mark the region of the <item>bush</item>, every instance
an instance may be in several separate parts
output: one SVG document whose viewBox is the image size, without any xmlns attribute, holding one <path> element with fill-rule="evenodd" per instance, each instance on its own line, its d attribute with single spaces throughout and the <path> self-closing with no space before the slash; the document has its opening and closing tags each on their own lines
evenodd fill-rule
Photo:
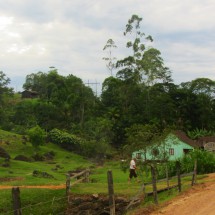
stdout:
<svg viewBox="0 0 215 215">
<path fill-rule="evenodd" d="M 55 144 L 57 144 L 66 149 L 82 155 L 87 157 L 102 158 L 109 156 L 112 154 L 112 150 L 109 144 L 104 141 L 92 141 L 94 140 L 88 141 L 87 140 L 77 137 L 76 135 L 67 133 L 68 132 L 61 131 L 57 129 L 54 129 L 49 132 L 49 139 Z"/>
<path fill-rule="evenodd" d="M 38 126 L 32 127 L 34 128 L 29 129 L 28 133 L 29 137 L 29 140 L 34 148 L 38 149 L 41 144 L 42 146 L 45 142 L 45 131 L 37 125 Z"/>
<path fill-rule="evenodd" d="M 201 150 L 193 150 L 195 151 L 191 152 L 185 156 L 180 160 L 177 160 L 180 162 L 181 168 L 181 174 L 186 173 L 192 172 L 194 169 L 194 163 L 196 159 L 197 161 L 197 174 L 204 174 L 211 173 L 215 172 L 215 154 L 213 153 Z M 177 174 L 176 161 L 170 161 L 167 163 L 168 167 L 168 173 L 169 177 L 174 176 Z M 157 167 L 157 169 L 158 179 L 165 178 L 166 176 L 166 164 L 159 164 Z"/>
<path fill-rule="evenodd" d="M 197 160 L 197 173 L 200 174 L 205 174 L 215 172 L 215 155 L 214 153 L 201 150 L 194 150 L 194 151 L 190 153 L 181 160 L 182 167 L 182 171 L 193 171 L 193 169 L 194 161 Z"/>
<path fill-rule="evenodd" d="M 49 132 L 49 137 L 50 141 L 51 141 L 55 144 L 59 145 L 64 148 L 71 151 L 77 152 L 77 153 L 81 151 L 80 149 L 81 139 L 79 138 L 75 135 L 67 133 L 68 132 L 61 131 L 57 129 L 54 129 Z"/>
</svg>

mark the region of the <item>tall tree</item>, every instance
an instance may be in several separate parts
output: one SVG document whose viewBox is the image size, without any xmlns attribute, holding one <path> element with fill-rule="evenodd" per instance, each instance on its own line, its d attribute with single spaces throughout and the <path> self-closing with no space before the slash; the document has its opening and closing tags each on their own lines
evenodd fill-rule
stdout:
<svg viewBox="0 0 215 215">
<path fill-rule="evenodd" d="M 160 51 L 147 45 L 149 43 L 154 41 L 150 35 L 145 35 L 141 30 L 141 25 L 142 18 L 137 15 L 133 15 L 128 21 L 124 34 L 125 36 L 130 35 L 133 39 L 127 42 L 127 48 L 131 48 L 133 54 L 121 60 L 117 61 L 116 67 L 120 69 L 117 73 L 117 76 L 123 80 L 132 79 L 137 83 L 144 81 L 149 84 L 153 84 L 157 81 L 168 82 L 172 81 L 171 77 L 171 73 L 169 68 L 165 67 Z"/>
<path fill-rule="evenodd" d="M 104 59 L 102 60 L 104 60 L 108 63 L 106 63 L 106 67 L 107 67 L 111 74 L 112 77 L 113 75 L 113 71 L 116 65 L 116 57 L 113 57 L 113 53 L 112 53 L 114 48 L 117 48 L 113 39 L 109 39 L 103 49 L 105 51 L 107 51 L 107 56 L 102 58 Z"/>
</svg>

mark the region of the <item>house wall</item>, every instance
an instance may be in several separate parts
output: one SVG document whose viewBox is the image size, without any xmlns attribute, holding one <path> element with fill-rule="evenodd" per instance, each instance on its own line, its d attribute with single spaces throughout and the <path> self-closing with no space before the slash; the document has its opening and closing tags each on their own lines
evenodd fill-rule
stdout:
<svg viewBox="0 0 215 215">
<path fill-rule="evenodd" d="M 174 155 L 170 155 L 169 153 L 169 160 L 175 160 L 180 158 L 184 156 L 185 154 L 184 150 L 185 151 L 187 150 L 191 150 L 195 149 L 191 146 L 179 140 L 178 141 L 176 144 L 170 142 L 170 144 L 167 148 L 167 154 L 170 150 L 170 148 L 174 149 Z"/>
<path fill-rule="evenodd" d="M 195 148 L 191 146 L 180 140 L 175 136 L 171 135 L 172 136 L 168 136 L 164 143 L 159 146 L 151 146 L 147 147 L 146 151 L 142 150 L 141 150 L 134 152 L 133 151 L 132 157 L 136 157 L 137 159 L 144 160 L 162 160 L 166 158 L 167 160 L 167 158 L 170 160 L 176 160 L 184 156 L 185 154 L 184 150 L 185 151 L 189 151 L 194 149 Z M 157 151 L 158 149 L 159 153 L 158 155 L 154 155 L 153 152 L 153 150 Z M 170 154 L 170 152 L 171 150 L 172 154 Z"/>
</svg>

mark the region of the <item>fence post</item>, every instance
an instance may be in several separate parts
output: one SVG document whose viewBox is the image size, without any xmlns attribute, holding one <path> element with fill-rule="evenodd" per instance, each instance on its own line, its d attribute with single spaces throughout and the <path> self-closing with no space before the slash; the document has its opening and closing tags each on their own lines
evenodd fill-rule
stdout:
<svg viewBox="0 0 215 215">
<path fill-rule="evenodd" d="M 88 183 L 89 183 L 89 169 L 86 169 L 85 176 L 85 182 Z"/>
<path fill-rule="evenodd" d="M 192 185 L 196 184 L 197 172 L 197 160 L 195 160 L 194 165 L 194 169 L 192 178 L 192 182 L 191 185 L 194 186 Z"/>
<path fill-rule="evenodd" d="M 68 174 L 70 173 L 66 174 L 66 196 L 69 196 L 71 185 L 70 174 Z"/>
<path fill-rule="evenodd" d="M 169 191 L 169 176 L 168 167 L 168 163 L 166 163 L 166 177 L 167 187 Z"/>
<path fill-rule="evenodd" d="M 156 181 L 156 173 L 154 165 L 152 163 L 151 168 L 152 181 L 153 189 L 154 203 L 157 204 L 158 204 L 157 188 Z"/>
<path fill-rule="evenodd" d="M 178 189 L 180 193 L 181 191 L 181 182 L 180 169 L 180 162 L 178 161 L 176 161 L 177 174 L 178 178 Z"/>
<path fill-rule="evenodd" d="M 113 182 L 112 171 L 110 170 L 108 170 L 107 175 L 108 181 L 108 185 L 109 199 L 110 215 L 115 215 L 115 202 L 114 195 Z"/>
<path fill-rule="evenodd" d="M 13 187 L 12 190 L 12 195 L 13 205 L 14 215 L 22 215 L 21 207 L 20 192 L 19 187 Z"/>
</svg>

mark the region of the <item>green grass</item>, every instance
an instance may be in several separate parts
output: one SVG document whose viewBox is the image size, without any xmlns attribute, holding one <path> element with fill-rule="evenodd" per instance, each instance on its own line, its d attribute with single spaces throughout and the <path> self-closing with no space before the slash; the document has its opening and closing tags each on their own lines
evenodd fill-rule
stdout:
<svg viewBox="0 0 215 215">
<path fill-rule="evenodd" d="M 66 199 L 64 190 L 60 190 L 32 189 L 21 189 L 20 195 L 21 199 L 22 213 L 24 215 L 30 215 L 28 214 L 34 215 L 38 215 L 59 214 L 57 215 L 64 214 L 61 212 L 65 211 L 66 205 Z M 14 214 L 11 201 L 12 197 L 11 192 L 11 190 L 1 190 L 0 201 L 0 214 L 8 215 L 12 215 Z"/>
<path fill-rule="evenodd" d="M 143 194 L 140 190 L 142 183 L 132 182 L 128 185 L 128 178 L 129 172 L 123 172 L 121 168 L 120 161 L 106 161 L 104 165 L 96 167 L 96 165 L 80 156 L 65 150 L 56 145 L 49 143 L 41 147 L 39 153 L 42 154 L 52 151 L 55 153 L 54 159 L 52 160 L 41 162 L 26 162 L 13 160 L 18 155 L 23 155 L 30 157 L 35 153 L 34 149 L 29 142 L 25 146 L 22 142 L 22 136 L 0 130 L 0 146 L 4 148 L 11 156 L 10 165 L 9 167 L 1 167 L 5 160 L 4 158 L 0 158 L 0 179 L 6 178 L 15 179 L 10 181 L 4 181 L 0 180 L 0 185 L 10 185 L 14 186 L 29 185 L 58 185 L 65 184 L 66 180 L 66 173 L 70 170 L 90 168 L 90 183 L 85 183 L 77 184 L 71 187 L 71 192 L 75 194 L 108 194 L 107 174 L 108 170 L 112 171 L 114 186 L 114 191 L 115 195 L 125 196 L 131 198 L 138 194 Z M 23 208 L 23 215 L 34 214 L 46 215 L 51 214 L 59 214 L 65 210 L 66 204 L 65 188 L 60 190 L 38 189 L 34 189 L 20 188 L 22 208 Z M 11 189 L 6 190 L 1 190 L 0 195 L 0 214 L 13 214 L 12 207 L 12 202 Z M 166 201 L 178 194 L 178 190 L 175 189 L 158 194 L 159 203 Z M 44 178 L 34 177 L 32 174 L 34 170 L 46 172 L 55 178 Z M 187 189 L 191 183 L 191 176 L 182 179 L 182 188 Z M 143 182 L 147 182 L 151 180 L 150 176 L 139 173 L 138 178 Z M 149 205 L 153 205 L 153 197 L 147 197 L 141 207 L 145 207 Z M 158 189 L 161 188 L 166 187 L 166 183 L 162 182 L 157 185 Z M 152 192 L 152 185 L 146 187 L 146 192 Z M 177 184 L 177 179 L 173 179 L 170 184 Z M 198 180 L 204 181 L 204 176 L 198 176 Z M 58 170 L 54 170 L 57 164 L 60 168 Z"/>
<path fill-rule="evenodd" d="M 0 129 L 0 137 L 1 141 L 0 146 L 8 152 L 11 157 L 10 162 L 9 161 L 10 167 L 1 167 L 5 159 L 0 157 L 0 178 L 8 177 L 13 178 L 20 177 L 23 179 L 19 181 L 1 182 L 1 184 L 15 185 L 26 184 L 24 185 L 56 184 L 60 184 L 65 183 L 66 177 L 65 175 L 68 171 L 77 169 L 78 168 L 86 168 L 93 165 L 92 163 L 80 156 L 64 150 L 57 146 L 51 143 L 49 143 L 41 147 L 39 153 L 42 154 L 52 151 L 55 153 L 54 160 L 42 162 L 28 162 L 13 160 L 18 155 L 24 155 L 30 157 L 34 155 L 35 151 L 29 142 L 25 146 L 22 142 L 21 136 L 2 131 Z M 50 179 L 38 178 L 31 176 L 34 170 L 45 172 L 52 175 L 55 179 Z M 56 168 L 56 164 L 61 167 L 56 170 L 53 170 Z"/>
</svg>

